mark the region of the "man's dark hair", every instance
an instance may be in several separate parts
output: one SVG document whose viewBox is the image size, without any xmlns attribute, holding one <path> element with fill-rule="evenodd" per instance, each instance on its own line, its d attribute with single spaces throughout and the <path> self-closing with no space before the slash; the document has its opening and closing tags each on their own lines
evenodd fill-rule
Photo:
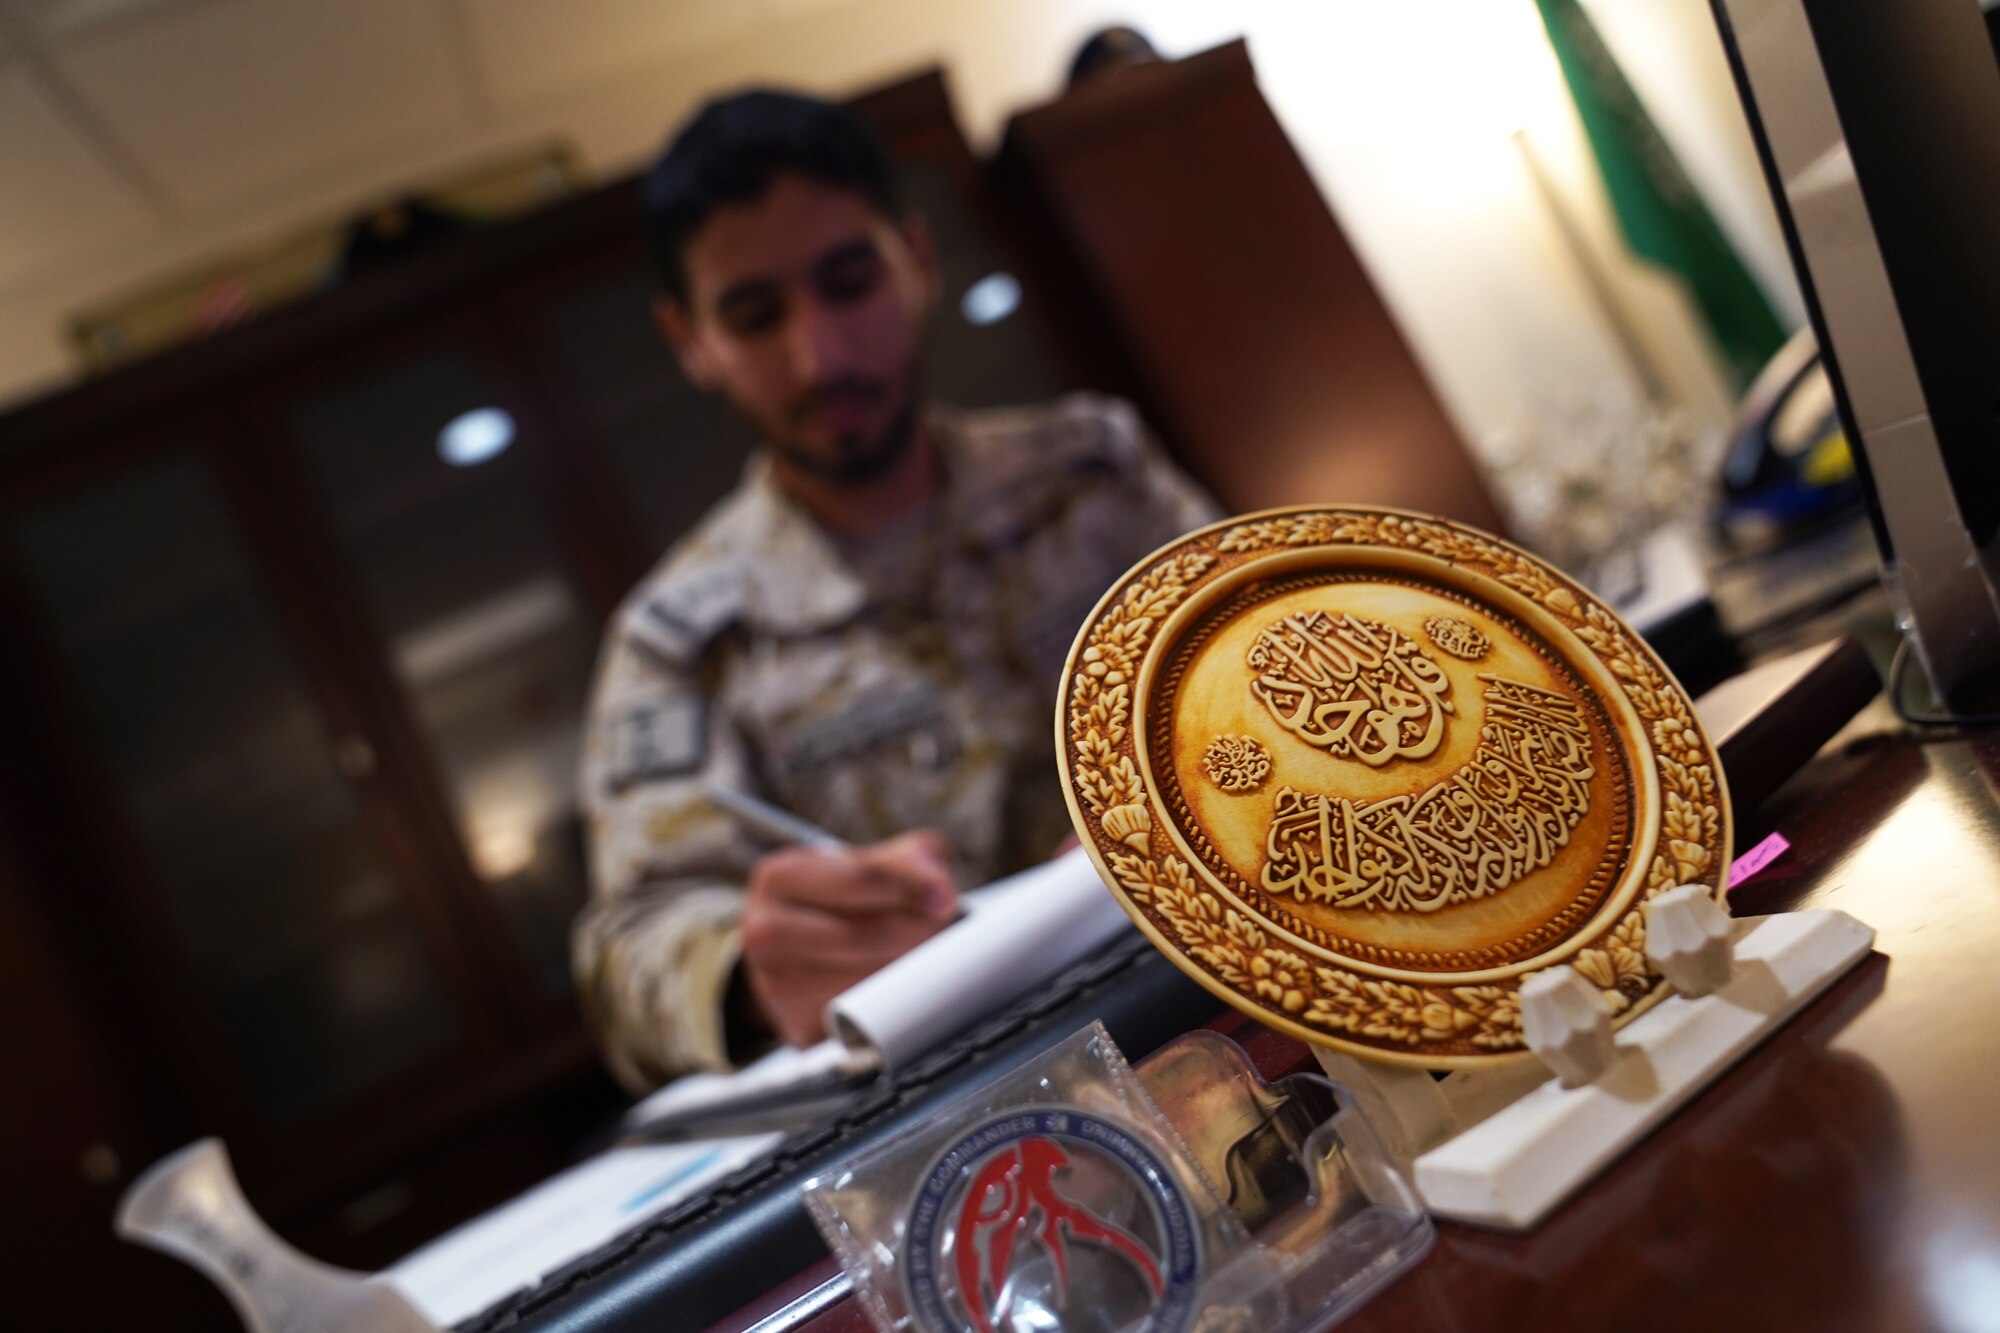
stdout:
<svg viewBox="0 0 2000 1333">
<path fill-rule="evenodd" d="M 683 257 L 686 244 L 718 208 L 758 201 L 781 174 L 796 174 L 825 185 L 852 190 L 890 217 L 901 217 L 904 208 L 888 157 L 869 129 L 848 108 L 799 93 L 754 88 L 708 101 L 677 133 L 642 183 L 643 220 L 650 256 L 661 288 L 683 304 L 688 291 Z"/>
</svg>

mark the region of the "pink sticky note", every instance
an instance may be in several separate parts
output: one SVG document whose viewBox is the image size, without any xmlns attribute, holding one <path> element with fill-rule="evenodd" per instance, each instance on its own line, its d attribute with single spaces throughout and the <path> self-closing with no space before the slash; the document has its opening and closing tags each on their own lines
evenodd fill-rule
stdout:
<svg viewBox="0 0 2000 1333">
<path fill-rule="evenodd" d="M 1735 860 L 1732 866 L 1727 887 L 1734 889 L 1761 871 L 1789 849 L 1790 844 L 1782 834 L 1773 832 L 1746 853 Z"/>
</svg>

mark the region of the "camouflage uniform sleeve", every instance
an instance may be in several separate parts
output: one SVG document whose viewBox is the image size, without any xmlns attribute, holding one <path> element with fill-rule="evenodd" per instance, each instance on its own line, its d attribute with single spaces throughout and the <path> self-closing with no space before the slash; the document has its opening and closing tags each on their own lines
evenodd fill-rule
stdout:
<svg viewBox="0 0 2000 1333">
<path fill-rule="evenodd" d="M 710 781 L 742 786 L 750 779 L 742 742 L 694 681 L 615 629 L 600 668 L 589 711 L 581 783 L 589 831 L 592 899 L 574 927 L 571 952 L 581 1000 L 612 1070 L 626 1086 L 643 1091 L 689 1070 L 729 1068 L 724 1002 L 739 953 L 738 930 L 745 881 L 756 852 L 733 822 L 702 798 Z"/>
</svg>

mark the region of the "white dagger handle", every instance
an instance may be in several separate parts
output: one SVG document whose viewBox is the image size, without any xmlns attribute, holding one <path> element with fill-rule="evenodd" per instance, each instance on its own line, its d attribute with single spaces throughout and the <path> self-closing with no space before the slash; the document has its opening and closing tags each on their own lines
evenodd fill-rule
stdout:
<svg viewBox="0 0 2000 1333">
<path fill-rule="evenodd" d="M 366 1274 L 329 1266 L 302 1254 L 269 1230 L 244 1197 L 221 1141 L 210 1138 L 195 1143 L 159 1161 L 136 1180 L 120 1201 L 114 1228 L 121 1237 L 174 1255 L 206 1274 L 232 1302 L 250 1333 L 437 1333 L 396 1289 Z"/>
</svg>

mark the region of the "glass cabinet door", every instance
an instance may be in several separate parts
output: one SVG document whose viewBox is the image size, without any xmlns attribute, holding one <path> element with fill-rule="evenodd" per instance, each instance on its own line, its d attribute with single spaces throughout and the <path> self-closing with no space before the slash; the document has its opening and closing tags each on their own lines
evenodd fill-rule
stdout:
<svg viewBox="0 0 2000 1333">
<path fill-rule="evenodd" d="M 569 408 L 606 457 L 620 493 L 635 512 L 649 564 L 686 533 L 740 480 L 755 435 L 721 400 L 695 390 L 681 374 L 649 313 L 654 281 L 645 263 L 635 255 L 622 265 L 599 272 L 556 293 L 526 313 L 557 376 Z"/>
<path fill-rule="evenodd" d="M 70 728 L 110 785 L 109 797 L 144 853 L 173 938 L 164 942 L 235 1060 L 258 1113 L 276 1125 L 338 1112 L 377 1085 L 460 1043 L 458 1013 L 395 874 L 378 855 L 356 793 L 340 770 L 329 736 L 202 455 L 183 453 L 20 514 L 9 523 L 11 552 L 50 632 Z"/>
<path fill-rule="evenodd" d="M 470 350 L 441 342 L 288 396 L 283 419 L 315 494 L 448 788 L 467 856 L 548 994 L 568 995 L 568 928 L 584 901 L 583 839 L 575 787 L 582 719 L 599 632 L 599 617 L 580 600 L 558 543 L 540 475 L 515 436 L 517 424 L 495 401 L 488 376 Z"/>
<path fill-rule="evenodd" d="M 926 221 L 936 246 L 942 297 L 926 328 L 925 381 L 931 392 L 943 401 L 965 408 L 1017 405 L 1045 400 L 1076 386 L 1047 343 L 1049 317 L 1038 292 L 1015 273 L 948 172 L 932 163 L 904 163 L 899 173 L 907 204 Z"/>
</svg>

